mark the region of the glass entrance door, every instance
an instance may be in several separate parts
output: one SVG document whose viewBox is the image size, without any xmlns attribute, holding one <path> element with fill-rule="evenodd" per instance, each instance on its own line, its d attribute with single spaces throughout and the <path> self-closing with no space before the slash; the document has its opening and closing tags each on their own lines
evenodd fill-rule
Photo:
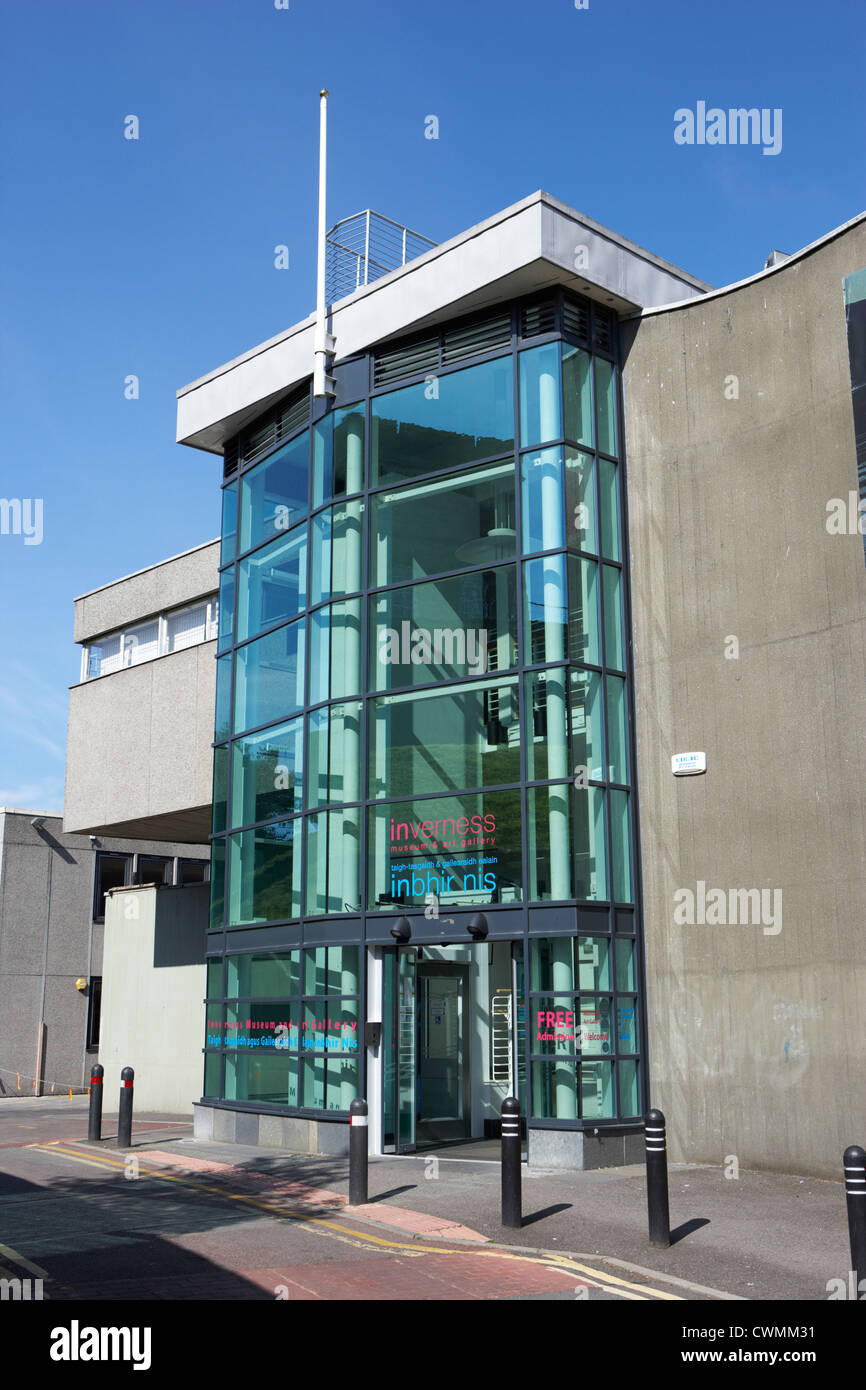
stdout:
<svg viewBox="0 0 866 1390">
<path fill-rule="evenodd" d="M 418 1143 L 458 1140 L 469 1136 L 471 1127 L 471 1104 L 468 1057 L 469 1011 L 469 969 L 468 965 L 425 962 L 417 966 L 418 1022 L 417 1045 L 417 1110 L 416 1139 Z"/>
</svg>

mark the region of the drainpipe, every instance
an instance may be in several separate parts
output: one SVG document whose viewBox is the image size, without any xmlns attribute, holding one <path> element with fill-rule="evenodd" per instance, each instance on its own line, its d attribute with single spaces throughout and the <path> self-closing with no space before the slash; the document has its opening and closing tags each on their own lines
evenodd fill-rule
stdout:
<svg viewBox="0 0 866 1390">
<path fill-rule="evenodd" d="M 334 397 L 335 393 L 333 378 L 328 375 L 328 367 L 335 348 L 335 339 L 327 332 L 325 292 L 326 240 L 326 176 L 327 154 L 327 89 L 320 91 L 320 131 L 319 154 L 317 291 L 314 351 L 313 393 L 316 398 Z"/>
</svg>

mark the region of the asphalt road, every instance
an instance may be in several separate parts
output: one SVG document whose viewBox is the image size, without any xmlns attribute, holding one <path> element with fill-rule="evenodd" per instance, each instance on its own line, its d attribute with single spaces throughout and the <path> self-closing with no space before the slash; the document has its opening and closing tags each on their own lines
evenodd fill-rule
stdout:
<svg viewBox="0 0 866 1390">
<path fill-rule="evenodd" d="M 177 1142 L 191 1133 L 187 1117 L 136 1116 L 134 1153 L 86 1145 L 86 1099 L 0 1101 L 0 1278 L 42 1279 L 43 1296 L 53 1301 L 184 1300 L 318 1301 L 323 1300 L 521 1300 L 674 1302 L 705 1296 L 639 1272 L 552 1252 L 545 1254 L 394 1228 L 326 1201 L 317 1205 L 300 1199 L 275 1176 L 206 1160 L 201 1145 L 188 1145 L 188 1172 Z M 398 1184 L 392 1200 L 399 1204 L 417 1185 L 411 1179 Z M 371 1169 L 371 1188 L 382 1194 L 375 1167 Z M 102 1133 L 113 1133 L 108 1115 Z M 306 1179 L 316 1178 L 307 1164 Z"/>
</svg>

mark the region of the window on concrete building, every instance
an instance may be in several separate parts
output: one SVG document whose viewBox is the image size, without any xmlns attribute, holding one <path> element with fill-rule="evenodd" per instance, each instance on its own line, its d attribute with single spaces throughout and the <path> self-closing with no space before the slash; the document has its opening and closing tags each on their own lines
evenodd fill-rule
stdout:
<svg viewBox="0 0 866 1390">
<path fill-rule="evenodd" d="M 89 980 L 88 999 L 88 1010 L 86 1040 L 86 1050 L 93 1051 L 98 1049 L 100 1034 L 102 976 L 94 976 Z"/>
<path fill-rule="evenodd" d="M 105 894 L 112 889 L 128 885 L 132 882 L 132 866 L 133 856 L 128 854 L 101 852 L 96 854 L 93 913 L 94 922 L 104 921 L 105 913 Z"/>
</svg>

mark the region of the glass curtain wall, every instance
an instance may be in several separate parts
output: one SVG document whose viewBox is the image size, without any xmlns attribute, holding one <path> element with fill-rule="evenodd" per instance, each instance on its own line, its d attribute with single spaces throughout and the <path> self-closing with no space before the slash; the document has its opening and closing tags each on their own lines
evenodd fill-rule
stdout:
<svg viewBox="0 0 866 1390">
<path fill-rule="evenodd" d="M 213 975 L 221 991 L 208 1003 L 207 1087 L 210 1095 L 311 1110 L 346 1109 L 360 1082 L 354 1043 L 363 1020 L 360 966 L 364 914 L 417 913 L 430 906 L 521 910 L 533 1010 L 527 1051 L 534 1117 L 550 1122 L 635 1115 L 640 1104 L 628 658 L 617 374 L 611 354 L 570 338 L 567 315 L 538 342 L 522 334 L 526 319 L 514 308 L 511 346 L 478 363 L 448 365 L 406 385 L 372 390 L 366 400 L 332 410 L 313 425 L 299 413 L 294 436 L 241 470 L 224 488 L 220 633 L 217 664 L 211 928 L 219 932 L 265 926 L 294 931 L 299 948 L 266 956 L 261 997 L 241 975 Z M 555 904 L 571 906 L 576 934 L 530 941 L 528 910 Z M 267 1060 L 239 1041 L 239 1016 L 288 1028 Z M 303 1021 L 321 1016 L 328 1041 L 326 1058 L 304 1055 Z M 308 987 L 307 958 L 310 950 L 327 951 L 325 1000 Z M 595 910 L 591 935 L 577 928 L 580 904 Z"/>
</svg>

